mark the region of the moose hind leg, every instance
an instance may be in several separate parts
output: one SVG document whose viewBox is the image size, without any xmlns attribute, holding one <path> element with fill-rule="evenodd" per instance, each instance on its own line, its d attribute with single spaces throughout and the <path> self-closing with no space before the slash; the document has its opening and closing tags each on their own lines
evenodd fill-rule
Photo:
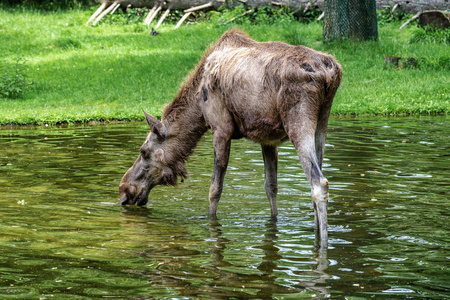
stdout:
<svg viewBox="0 0 450 300">
<path fill-rule="evenodd" d="M 312 200 L 314 208 L 315 216 L 315 223 L 316 241 L 320 238 L 320 248 L 326 249 L 328 245 L 328 223 L 327 219 L 328 199 L 328 180 L 321 173 L 313 176 L 314 180 L 312 180 L 311 186 Z"/>
<path fill-rule="evenodd" d="M 328 244 L 327 216 L 328 198 L 328 181 L 323 175 L 321 171 L 321 166 L 316 153 L 315 133 L 316 131 L 317 121 L 312 118 L 307 119 L 305 117 L 303 122 L 290 124 L 288 132 L 289 137 L 296 149 L 304 172 L 311 186 L 312 199 L 315 215 L 315 219 L 316 239 L 320 237 L 320 248 L 327 248 Z M 303 116 L 306 114 L 300 110 L 298 115 Z M 315 114 L 310 112 L 306 115 L 312 116 Z"/>
<path fill-rule="evenodd" d="M 327 132 L 329 115 L 330 115 L 332 101 L 328 101 L 321 106 L 319 110 L 318 120 L 315 132 L 315 139 L 314 141 L 318 167 L 314 168 L 314 169 L 317 174 L 312 176 L 319 179 L 314 180 L 315 185 L 312 184 L 312 191 L 315 215 L 315 219 L 316 235 L 320 234 L 320 248 L 325 249 L 327 248 L 327 238 L 328 234 L 327 230 L 327 216 L 328 196 L 329 198 L 328 189 L 329 185 L 327 180 L 321 172 L 322 168 Z"/>
<path fill-rule="evenodd" d="M 265 188 L 266 194 L 269 200 L 271 209 L 271 216 L 274 220 L 278 216 L 277 204 L 277 194 L 278 190 L 277 179 L 277 174 L 278 150 L 276 146 L 266 146 L 262 145 L 262 151 L 264 160 L 265 172 Z"/>
<path fill-rule="evenodd" d="M 315 216 L 315 223 L 316 239 L 320 237 L 320 248 L 327 248 L 328 234 L 327 207 L 328 209 L 328 180 L 323 176 L 315 154 L 310 147 L 305 148 L 303 145 L 297 151 L 304 171 L 311 185 L 311 193 Z M 304 141 L 303 144 L 310 144 Z M 310 146 L 314 148 L 314 145 Z"/>
</svg>

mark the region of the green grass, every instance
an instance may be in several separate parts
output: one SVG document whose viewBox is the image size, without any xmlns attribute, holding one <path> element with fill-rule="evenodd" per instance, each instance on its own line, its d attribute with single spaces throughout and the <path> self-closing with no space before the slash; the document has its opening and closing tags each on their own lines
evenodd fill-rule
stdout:
<svg viewBox="0 0 450 300">
<path fill-rule="evenodd" d="M 209 23 L 194 25 L 185 25 L 174 31 L 172 23 L 159 28 L 161 35 L 151 37 L 149 29 L 138 24 L 109 24 L 105 22 L 96 27 L 84 26 L 91 12 L 77 10 L 49 13 L 38 11 L 12 9 L 0 11 L 0 66 L 12 67 L 19 56 L 25 59 L 24 68 L 30 85 L 21 98 L 0 98 L 0 125 L 11 124 L 46 124 L 120 120 L 142 120 L 141 107 L 160 117 L 163 106 L 172 100 L 184 79 L 194 67 L 207 46 L 233 25 L 220 26 Z M 449 45 L 444 43 L 410 42 L 416 29 L 411 27 L 399 32 L 397 22 L 380 26 L 380 41 L 367 43 L 350 41 L 323 44 L 321 25 L 317 23 L 304 24 L 296 22 L 286 22 L 272 25 L 241 25 L 253 38 L 260 41 L 279 40 L 295 44 L 301 44 L 333 54 L 344 67 L 344 78 L 335 100 L 332 113 L 336 115 L 423 114 L 449 113 L 450 61 Z M 420 68 L 410 69 L 398 69 L 384 66 L 384 56 L 397 56 L 421 58 Z"/>
</svg>

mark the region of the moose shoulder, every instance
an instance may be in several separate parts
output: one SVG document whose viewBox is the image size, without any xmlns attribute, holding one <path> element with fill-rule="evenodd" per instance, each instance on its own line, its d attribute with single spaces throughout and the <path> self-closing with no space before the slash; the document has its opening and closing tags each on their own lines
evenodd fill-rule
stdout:
<svg viewBox="0 0 450 300">
<path fill-rule="evenodd" d="M 261 144 L 265 167 L 265 189 L 270 203 L 272 216 L 277 216 L 277 146 L 289 139 L 295 147 L 304 171 L 311 185 L 316 228 L 322 247 L 327 247 L 327 223 L 328 182 L 321 172 L 329 115 L 333 99 L 341 81 L 342 69 L 333 57 L 303 46 L 294 46 L 279 42 L 258 42 L 251 39 L 243 32 L 235 29 L 227 32 L 207 50 L 194 72 L 181 88 L 179 94 L 165 110 L 161 121 L 144 112 L 151 130 L 140 150 L 140 154 L 134 164 L 124 175 L 119 187 L 121 204 L 147 204 L 149 191 L 157 185 L 174 185 L 186 176 L 185 162 L 192 153 L 199 140 L 210 127 L 213 133 L 214 167 L 209 194 L 209 215 L 215 217 L 222 190 L 224 177 L 227 167 L 232 139 L 245 137 Z"/>
</svg>

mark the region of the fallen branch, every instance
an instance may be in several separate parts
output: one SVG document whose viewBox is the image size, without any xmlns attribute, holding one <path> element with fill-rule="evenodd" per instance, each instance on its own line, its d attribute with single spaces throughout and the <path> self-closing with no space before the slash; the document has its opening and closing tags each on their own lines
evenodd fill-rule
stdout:
<svg viewBox="0 0 450 300">
<path fill-rule="evenodd" d="M 303 14 L 305 14 L 309 11 L 311 7 L 310 3 L 308 3 L 303 11 Z"/>
<path fill-rule="evenodd" d="M 184 13 L 188 13 L 199 10 L 209 7 L 213 5 L 212 2 L 209 2 L 209 3 L 202 5 L 190 8 L 186 10 L 184 10 Z"/>
<path fill-rule="evenodd" d="M 185 14 L 176 25 L 174 29 L 176 29 L 180 27 L 182 23 L 186 20 L 191 13 L 192 12 L 189 12 Z"/>
<path fill-rule="evenodd" d="M 168 8 L 161 17 L 156 26 L 155 27 L 156 30 L 162 23 L 169 13 L 170 12 L 170 8 Z"/>
<path fill-rule="evenodd" d="M 88 24 L 97 17 L 106 7 L 106 3 L 102 3 L 100 6 L 89 19 L 86 24 L 86 25 L 90 25 Z"/>
<path fill-rule="evenodd" d="M 420 16 L 421 12 L 418 12 L 418 13 L 408 20 L 403 24 L 402 23 L 401 27 L 398 29 L 401 30 L 405 27 L 411 22 L 418 18 Z"/>
<path fill-rule="evenodd" d="M 148 23 L 147 23 L 150 18 L 151 18 L 157 7 L 157 5 L 155 4 L 148 14 L 146 18 L 144 20 L 144 25 L 148 25 Z"/>
<path fill-rule="evenodd" d="M 399 6 L 399 3 L 396 3 L 392 9 L 391 12 L 392 15 Z"/>
<path fill-rule="evenodd" d="M 145 25 L 150 25 L 150 23 L 151 23 L 158 13 L 162 8 L 162 6 L 159 6 L 154 12 L 152 16 L 149 19 Z"/>
<path fill-rule="evenodd" d="M 121 5 L 117 2 L 114 2 L 96 18 L 92 25 L 93 26 L 94 26 L 106 15 L 113 10 L 116 6 Z"/>
<path fill-rule="evenodd" d="M 315 20 L 318 21 L 319 21 L 323 19 L 325 15 L 325 12 L 321 12 L 323 13 Z"/>
<path fill-rule="evenodd" d="M 234 17 L 228 21 L 223 24 L 227 24 L 234 21 L 235 20 L 240 17 L 242 17 L 248 14 L 253 12 L 254 10 L 255 9 L 251 9 L 238 16 Z"/>
<path fill-rule="evenodd" d="M 119 8 L 120 4 L 118 2 L 117 4 L 113 10 L 111 11 L 111 15 L 114 14 L 115 11 Z"/>
</svg>

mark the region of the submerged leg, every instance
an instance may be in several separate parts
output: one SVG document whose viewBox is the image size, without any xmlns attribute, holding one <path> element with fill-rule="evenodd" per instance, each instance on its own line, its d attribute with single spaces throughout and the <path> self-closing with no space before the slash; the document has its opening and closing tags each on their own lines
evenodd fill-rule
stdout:
<svg viewBox="0 0 450 300">
<path fill-rule="evenodd" d="M 231 144 L 231 137 L 216 131 L 213 135 L 214 153 L 214 169 L 212 177 L 211 184 L 209 192 L 209 203 L 210 201 L 209 214 L 210 218 L 216 218 L 217 207 L 222 193 L 224 177 L 225 175 L 229 159 L 230 148 Z"/>
<path fill-rule="evenodd" d="M 277 182 L 277 170 L 278 154 L 278 150 L 276 146 L 266 146 L 262 145 L 262 151 L 264 160 L 265 172 L 265 190 L 270 203 L 271 211 L 271 217 L 275 219 L 278 214 L 277 205 L 277 193 L 278 189 Z"/>
<path fill-rule="evenodd" d="M 327 225 L 327 215 L 328 197 L 329 197 L 328 190 L 328 181 L 321 172 L 323 163 L 324 152 L 325 148 L 328 125 L 328 121 L 330 113 L 331 107 L 331 102 L 325 102 L 321 107 L 319 112 L 319 116 L 316 128 L 315 135 L 315 145 L 318 168 L 320 172 L 320 181 L 319 185 L 322 186 L 323 191 L 320 192 L 323 194 L 318 196 L 326 199 L 320 202 L 320 206 L 315 210 L 315 224 L 316 228 L 321 230 L 316 230 L 316 234 L 318 234 L 322 237 L 328 234 L 327 230 L 323 232 Z M 322 249 L 327 249 L 327 239 L 321 238 L 319 247 Z M 321 222 L 326 224 L 321 226 L 320 224 Z"/>
<path fill-rule="evenodd" d="M 328 180 L 323 176 L 315 154 L 312 150 L 314 146 L 310 141 L 313 137 L 305 137 L 296 148 L 304 171 L 311 185 L 311 191 L 312 199 L 315 215 L 315 226 L 316 234 L 320 239 L 320 248 L 327 248 L 328 244 L 328 232 L 327 228 L 328 224 L 327 219 L 328 197 Z"/>
<path fill-rule="evenodd" d="M 327 248 L 328 244 L 327 216 L 328 198 L 328 181 L 323 175 L 321 171 L 321 163 L 317 159 L 322 157 L 322 153 L 317 154 L 316 149 L 324 146 L 316 146 L 316 136 L 317 118 L 318 112 L 307 111 L 303 108 L 299 108 L 296 112 L 294 108 L 289 118 L 294 121 L 289 123 L 287 132 L 291 141 L 294 145 L 297 151 L 304 172 L 310 182 L 311 188 L 312 199 L 315 215 L 315 220 L 316 238 L 320 238 L 320 248 Z M 296 122 L 296 120 L 302 120 L 302 122 Z"/>
<path fill-rule="evenodd" d="M 316 234 L 320 240 L 320 248 L 325 250 L 328 246 L 328 224 L 327 220 L 328 198 L 328 181 L 323 175 L 320 179 L 319 183 L 312 186 L 312 200 L 314 205 L 315 217 L 315 226 Z"/>
<path fill-rule="evenodd" d="M 320 248 L 327 248 L 328 233 L 327 228 L 328 188 L 328 180 L 323 175 L 321 171 L 315 155 L 310 146 L 305 145 L 311 145 L 309 141 L 312 138 L 305 138 L 296 148 L 304 171 L 311 185 L 311 191 L 312 199 L 315 215 L 315 226 L 316 234 L 320 239 Z"/>
</svg>

